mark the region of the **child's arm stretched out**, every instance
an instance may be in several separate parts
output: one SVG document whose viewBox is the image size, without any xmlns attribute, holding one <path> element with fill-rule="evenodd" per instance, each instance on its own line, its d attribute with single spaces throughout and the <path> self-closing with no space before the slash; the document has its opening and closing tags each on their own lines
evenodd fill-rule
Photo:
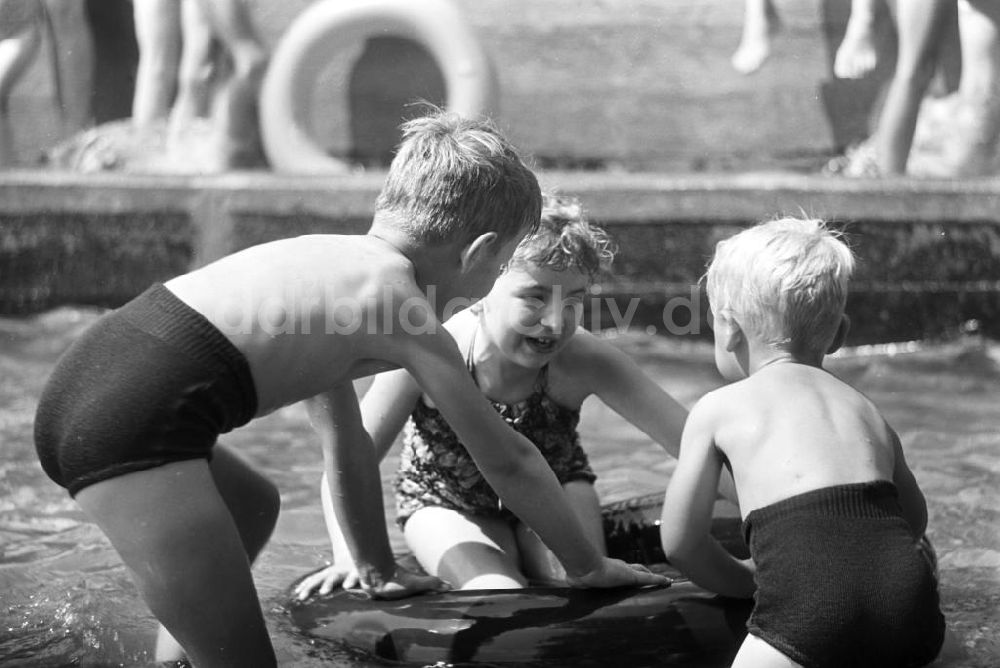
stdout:
<svg viewBox="0 0 1000 668">
<path fill-rule="evenodd" d="M 347 382 L 308 401 L 310 418 L 320 436 L 324 457 L 324 467 L 321 493 L 324 515 L 334 554 L 334 565 L 305 579 L 296 589 L 302 599 L 318 585 L 323 594 L 342 582 L 345 588 L 359 585 L 374 596 L 385 598 L 401 597 L 427 590 L 441 590 L 447 587 L 438 578 L 409 572 L 396 564 L 388 542 L 379 470 L 379 461 L 391 445 L 391 440 L 378 449 L 364 427 L 353 383 Z M 351 555 L 359 556 L 356 562 Z"/>
<path fill-rule="evenodd" d="M 749 560 L 741 561 L 729 554 L 710 534 L 712 511 L 723 464 L 721 455 L 715 446 L 713 414 L 719 395 L 709 394 L 697 403 L 690 413 L 683 433 L 678 464 L 666 492 L 660 531 L 664 551 L 670 562 L 700 586 L 726 596 L 745 598 L 752 596 L 755 589 L 753 563 Z"/>
<path fill-rule="evenodd" d="M 390 449 L 421 393 L 420 388 L 404 368 L 378 374 L 361 401 L 361 410 L 364 427 L 371 440 L 376 459 L 380 463 Z M 329 594 L 336 586 L 342 586 L 346 589 L 358 586 L 359 580 L 343 533 L 337 521 L 331 496 L 328 477 L 324 469 L 321 481 L 321 495 L 324 518 L 333 551 L 333 563 L 326 568 L 309 575 L 298 584 L 295 593 L 302 601 L 315 591 L 322 595 Z M 311 419 L 323 439 L 333 428 L 329 409 L 314 401 L 310 403 Z"/>
<path fill-rule="evenodd" d="M 687 410 L 644 373 L 640 367 L 623 351 L 585 331 L 577 331 L 572 342 L 575 364 L 588 376 L 588 382 L 594 394 L 610 408 L 649 436 L 674 457 L 678 456 L 684 423 L 687 417 Z"/>
</svg>

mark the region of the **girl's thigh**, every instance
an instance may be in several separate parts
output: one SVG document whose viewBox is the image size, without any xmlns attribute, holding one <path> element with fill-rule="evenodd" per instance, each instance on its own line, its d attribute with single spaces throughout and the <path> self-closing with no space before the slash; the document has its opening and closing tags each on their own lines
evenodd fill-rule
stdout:
<svg viewBox="0 0 1000 668">
<path fill-rule="evenodd" d="M 428 573 L 441 578 L 456 588 L 471 589 L 503 589 L 525 587 L 526 579 L 519 569 L 519 559 L 513 527 L 504 519 L 474 516 L 439 507 L 425 507 L 416 512 L 405 522 L 404 533 L 407 543 L 417 560 Z"/>
</svg>

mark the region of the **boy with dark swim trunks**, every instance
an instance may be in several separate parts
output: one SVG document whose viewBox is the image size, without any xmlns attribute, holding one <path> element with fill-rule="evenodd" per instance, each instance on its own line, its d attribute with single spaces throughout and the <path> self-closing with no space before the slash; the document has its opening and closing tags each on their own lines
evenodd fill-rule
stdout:
<svg viewBox="0 0 1000 668">
<path fill-rule="evenodd" d="M 253 247 L 157 286 L 100 320 L 67 351 L 53 372 L 40 400 L 35 427 L 36 446 L 45 471 L 72 495 L 112 541 L 153 612 L 196 666 L 274 666 L 275 658 L 251 576 L 250 564 L 265 544 L 276 520 L 278 499 L 274 487 L 214 443 L 221 434 L 286 405 L 306 399 L 321 439 L 329 490 L 363 588 L 375 597 L 396 597 L 442 588 L 439 579 L 407 572 L 395 564 L 384 526 L 380 479 L 372 442 L 363 428 L 352 380 L 389 368 L 406 367 L 446 416 L 506 503 L 540 534 L 572 575 L 570 583 L 579 587 L 662 583 L 665 579 L 600 555 L 580 527 L 556 479 L 534 446 L 505 425 L 474 385 L 451 335 L 439 324 L 444 314 L 486 293 L 522 235 L 539 223 L 540 197 L 537 181 L 510 145 L 490 124 L 438 114 L 409 122 L 379 198 L 368 235 L 317 235 L 286 239 Z"/>
<path fill-rule="evenodd" d="M 704 396 L 692 410 L 684 429 L 678 465 L 666 493 L 661 533 L 666 556 L 698 584 L 726 596 L 756 598 L 745 641 L 736 657 L 734 666 L 920 666 L 933 660 L 942 646 L 944 629 L 933 566 L 920 545 L 928 517 L 924 498 L 905 460 L 898 437 L 869 399 L 821 368 L 823 357 L 841 346 L 849 323 L 843 311 L 854 260 L 848 247 L 819 220 L 782 219 L 758 225 L 718 244 L 707 275 L 707 291 L 714 324 L 716 366 L 731 384 Z M 752 559 L 741 562 L 728 554 L 708 534 L 716 481 L 725 466 L 734 476 Z"/>
</svg>

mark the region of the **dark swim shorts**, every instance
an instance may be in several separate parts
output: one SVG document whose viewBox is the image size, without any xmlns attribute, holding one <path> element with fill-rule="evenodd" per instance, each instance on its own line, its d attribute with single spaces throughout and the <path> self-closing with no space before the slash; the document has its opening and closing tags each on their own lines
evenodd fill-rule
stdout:
<svg viewBox="0 0 1000 668">
<path fill-rule="evenodd" d="M 894 484 L 884 481 L 830 487 L 795 496 L 749 513 L 743 530 L 756 566 L 755 607 L 747 625 L 749 631 L 807 668 L 817 666 L 882 668 L 925 665 L 935 658 L 943 643 L 944 627 L 933 566 L 923 553 L 902 513 Z"/>
<path fill-rule="evenodd" d="M 35 444 L 44 471 L 73 495 L 90 484 L 132 472 L 188 459 L 209 458 L 218 436 L 250 421 L 257 411 L 257 395 L 249 367 L 243 354 L 205 318 L 185 304 L 159 283 L 129 303 L 101 318 L 68 349 L 58 362 L 40 398 L 35 421 Z"/>
</svg>

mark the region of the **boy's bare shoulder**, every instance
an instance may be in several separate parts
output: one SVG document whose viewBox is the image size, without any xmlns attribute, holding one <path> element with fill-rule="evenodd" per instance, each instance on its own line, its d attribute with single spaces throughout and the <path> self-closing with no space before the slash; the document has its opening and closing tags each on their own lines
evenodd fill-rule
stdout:
<svg viewBox="0 0 1000 668">
<path fill-rule="evenodd" d="M 365 304 L 380 303 L 379 312 L 384 316 L 390 316 L 398 323 L 401 316 L 408 316 L 418 321 L 429 315 L 433 316 L 433 307 L 428 302 L 427 296 L 416 282 L 415 269 L 410 259 L 388 243 L 376 237 L 365 235 L 339 236 L 329 242 L 334 246 L 334 252 L 329 253 L 330 261 L 328 272 L 334 278 L 330 283 L 345 288 L 345 295 L 352 295 Z M 405 329 L 395 328 L 397 332 L 407 333 Z"/>
<path fill-rule="evenodd" d="M 228 279 L 240 282 L 307 282 L 348 289 L 360 287 L 368 279 L 375 281 L 387 278 L 413 277 L 412 263 L 400 252 L 382 240 L 369 235 L 314 234 L 285 238 L 253 246 L 232 254 L 182 277 L 187 280 L 199 281 L 212 283 Z"/>
<path fill-rule="evenodd" d="M 710 391 L 706 393 L 696 401 L 690 412 L 690 419 L 707 421 L 719 425 L 735 420 L 743 421 L 747 412 L 752 414 L 758 411 L 752 407 L 761 400 L 754 385 L 748 382 L 750 378 L 731 383 Z"/>
<path fill-rule="evenodd" d="M 733 391 L 734 384 L 729 384 L 707 392 L 700 397 L 691 408 L 692 413 L 696 411 L 705 415 L 710 415 L 715 413 L 724 409 L 729 402 L 734 400 L 743 393 Z"/>
<path fill-rule="evenodd" d="M 329 247 L 329 253 L 324 254 L 328 261 L 333 261 L 341 266 L 350 266 L 356 271 L 375 274 L 405 274 L 412 275 L 413 267 L 409 259 L 398 250 L 386 242 L 376 237 L 368 235 L 315 235 L 311 237 L 300 237 L 305 244 L 321 244 Z"/>
</svg>

